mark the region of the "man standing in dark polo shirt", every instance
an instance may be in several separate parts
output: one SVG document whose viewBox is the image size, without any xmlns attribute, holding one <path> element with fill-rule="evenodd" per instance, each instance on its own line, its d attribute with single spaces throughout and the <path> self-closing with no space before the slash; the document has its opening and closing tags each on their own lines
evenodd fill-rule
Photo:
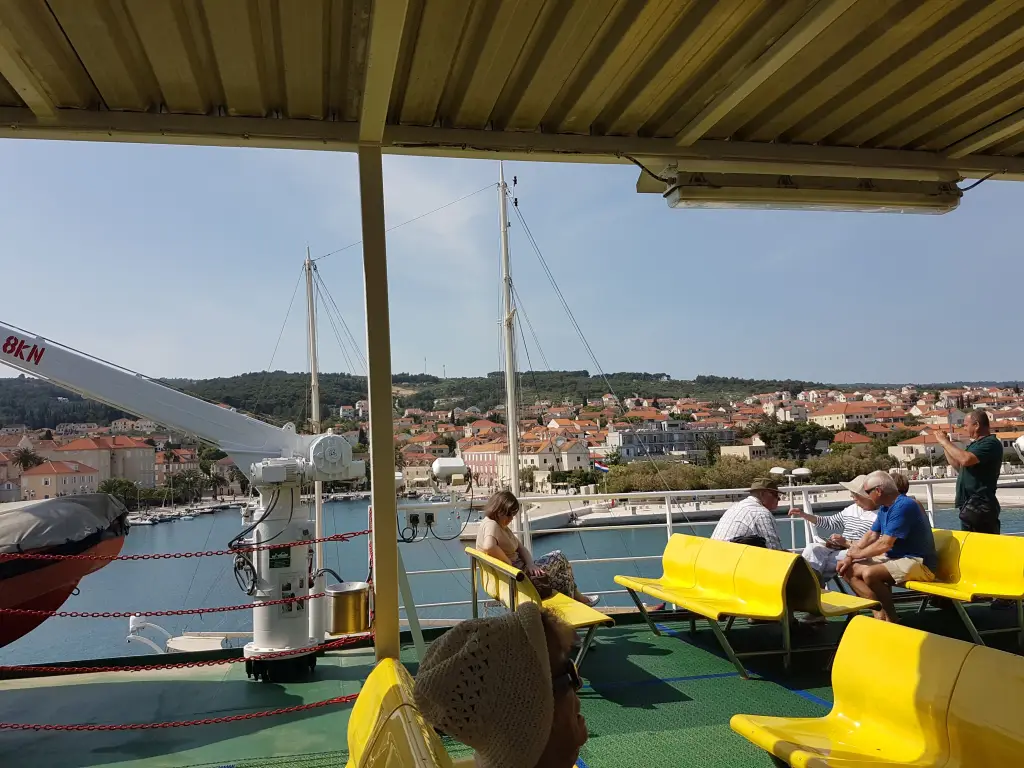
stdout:
<svg viewBox="0 0 1024 768">
<path fill-rule="evenodd" d="M 1003 448 L 998 438 L 991 434 L 988 415 L 982 408 L 969 411 L 963 424 L 971 440 L 966 449 L 961 449 L 952 444 L 946 435 L 939 433 L 935 436 L 943 448 L 949 464 L 959 470 L 956 487 L 955 505 L 960 511 L 962 530 L 993 534 L 999 534 L 1001 529 L 999 520 L 1000 506 L 995 494 L 1003 455 Z"/>
</svg>

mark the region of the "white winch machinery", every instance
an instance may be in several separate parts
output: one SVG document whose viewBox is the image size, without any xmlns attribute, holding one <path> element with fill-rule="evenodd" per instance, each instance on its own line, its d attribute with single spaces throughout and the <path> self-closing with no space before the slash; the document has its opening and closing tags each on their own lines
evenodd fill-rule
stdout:
<svg viewBox="0 0 1024 768">
<path fill-rule="evenodd" d="M 217 445 L 231 457 L 239 468 L 248 468 L 252 485 L 260 495 L 260 508 L 253 513 L 254 522 L 230 543 L 233 550 L 272 543 L 306 541 L 314 537 L 315 524 L 301 508 L 301 488 L 316 481 L 353 481 L 365 476 L 364 462 L 353 460 L 350 443 L 342 436 L 333 434 L 299 435 L 291 423 L 279 428 L 225 407 L 209 403 L 132 372 L 0 322 L 0 362 L 94 400 Z M 324 592 L 325 580 L 321 564 L 315 563 L 313 545 L 300 545 L 237 553 L 234 573 L 253 603 L 253 641 L 244 647 L 248 674 L 269 681 L 272 668 L 288 673 L 287 667 L 315 667 L 316 654 L 308 650 L 322 643 L 325 636 L 324 598 L 309 598 Z"/>
</svg>

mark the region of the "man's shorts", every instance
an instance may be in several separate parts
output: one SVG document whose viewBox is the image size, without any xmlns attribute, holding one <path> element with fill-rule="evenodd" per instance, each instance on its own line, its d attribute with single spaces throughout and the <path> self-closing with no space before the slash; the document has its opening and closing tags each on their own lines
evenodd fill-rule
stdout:
<svg viewBox="0 0 1024 768">
<path fill-rule="evenodd" d="M 936 577 L 923 562 L 923 558 L 915 557 L 906 557 L 895 559 L 891 559 L 886 556 L 878 556 L 861 561 L 867 564 L 877 564 L 884 565 L 896 584 L 901 585 L 908 581 L 933 581 Z"/>
</svg>

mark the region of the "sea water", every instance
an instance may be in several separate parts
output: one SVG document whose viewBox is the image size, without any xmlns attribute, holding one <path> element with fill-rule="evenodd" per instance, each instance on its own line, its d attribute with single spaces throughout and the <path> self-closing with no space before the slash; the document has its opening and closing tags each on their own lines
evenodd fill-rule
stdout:
<svg viewBox="0 0 1024 768">
<path fill-rule="evenodd" d="M 81 612 L 178 610 L 246 604 L 252 600 L 238 588 L 233 575 L 231 555 L 200 558 L 114 562 L 81 580 L 79 593 L 68 598 L 61 610 Z M 148 654 L 153 650 L 139 641 L 127 642 L 129 619 L 51 618 L 27 635 L 0 650 L 0 664 L 26 664 Z M 416 604 L 469 601 L 470 581 L 464 543 L 457 536 L 467 514 L 440 506 L 433 535 L 423 539 L 422 527 L 415 542 L 399 544 L 406 571 L 460 568 L 458 573 L 412 575 L 410 582 Z M 188 552 L 224 549 L 243 526 L 238 510 L 233 509 L 191 519 L 132 528 L 121 554 Z M 534 555 L 560 549 L 572 560 L 660 555 L 667 539 L 664 525 L 650 528 L 576 532 L 535 537 Z M 574 565 L 577 581 L 583 592 L 618 589 L 612 578 L 617 574 L 659 576 L 662 569 L 657 559 Z M 237 632 L 252 630 L 252 610 L 148 619 L 176 636 L 186 631 Z M 367 575 L 367 536 L 345 542 L 324 544 L 325 565 L 347 581 L 363 581 Z M 325 504 L 325 531 L 329 535 L 367 528 L 367 502 L 344 501 Z M 470 615 L 468 604 L 419 609 L 421 619 L 460 619 Z M 1004 532 L 1024 531 L 1024 510 L 1002 510 Z M 937 512 L 936 524 L 941 527 L 958 527 L 955 510 Z M 631 605 L 627 594 L 604 595 L 604 605 Z M 788 523 L 780 526 L 784 545 L 791 546 Z M 677 523 L 675 532 L 694 533 L 685 523 Z M 710 535 L 710 525 L 695 529 L 701 535 Z M 151 630 L 146 634 L 162 645 L 161 636 Z"/>
</svg>

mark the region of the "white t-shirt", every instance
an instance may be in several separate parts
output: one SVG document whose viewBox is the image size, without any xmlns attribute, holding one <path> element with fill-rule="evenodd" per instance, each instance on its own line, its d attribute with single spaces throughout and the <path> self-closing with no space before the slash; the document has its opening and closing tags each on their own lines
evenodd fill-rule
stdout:
<svg viewBox="0 0 1024 768">
<path fill-rule="evenodd" d="M 489 518 L 484 518 L 479 525 L 476 538 L 476 548 L 481 551 L 485 550 L 488 539 L 493 538 L 510 562 L 515 562 L 518 556 L 519 542 L 516 536 L 512 531 Z"/>
</svg>

